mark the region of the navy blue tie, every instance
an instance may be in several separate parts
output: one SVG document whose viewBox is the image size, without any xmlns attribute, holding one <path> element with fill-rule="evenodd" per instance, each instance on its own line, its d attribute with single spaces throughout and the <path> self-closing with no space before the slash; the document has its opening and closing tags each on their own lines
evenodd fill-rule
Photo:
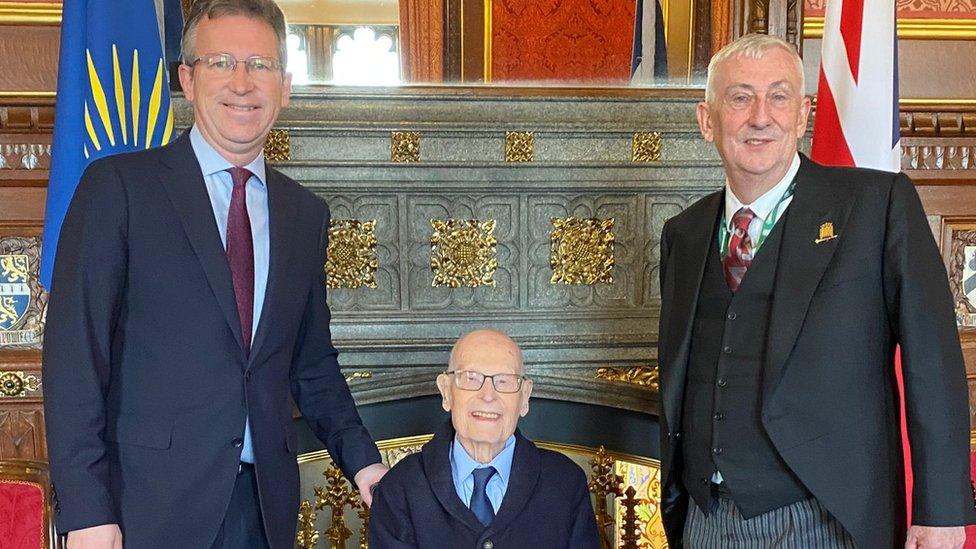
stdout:
<svg viewBox="0 0 976 549">
<path fill-rule="evenodd" d="M 474 487 L 470 504 L 470 508 L 483 526 L 487 526 L 491 523 L 495 516 L 495 512 L 487 495 L 486 488 L 489 480 L 496 472 L 495 468 L 490 467 L 476 469 L 472 472 L 474 479 Z"/>
</svg>

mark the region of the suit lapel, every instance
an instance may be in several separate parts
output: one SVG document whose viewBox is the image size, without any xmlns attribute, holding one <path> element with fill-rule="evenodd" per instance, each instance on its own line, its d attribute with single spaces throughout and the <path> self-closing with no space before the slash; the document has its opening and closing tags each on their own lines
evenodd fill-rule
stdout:
<svg viewBox="0 0 976 549">
<path fill-rule="evenodd" d="M 674 295 L 667 325 L 667 340 L 659 343 L 667 348 L 675 350 L 662 369 L 662 386 L 671 388 L 662 395 L 665 412 L 671 424 L 666 427 L 671 430 L 678 430 L 680 422 L 681 401 L 683 394 L 694 318 L 706 263 L 720 209 L 723 205 L 724 192 L 719 191 L 705 198 L 702 205 L 703 211 L 702 216 L 695 216 L 691 227 L 676 227 L 676 234 L 680 235 L 671 244 L 670 261 L 674 262 Z"/>
<path fill-rule="evenodd" d="M 160 178 L 187 236 L 188 240 L 203 268 L 207 279 L 228 324 L 239 346 L 244 350 L 236 301 L 232 285 L 230 269 L 216 223 L 211 203 L 200 168 L 190 144 L 189 133 L 185 132 L 172 144 L 164 148 L 161 158 L 163 164 L 169 168 Z"/>
<path fill-rule="evenodd" d="M 430 487 L 443 508 L 458 521 L 464 524 L 474 532 L 482 532 L 484 528 L 472 511 L 466 507 L 458 496 L 453 481 L 452 468 L 449 455 L 454 435 L 454 431 L 449 419 L 444 426 L 437 432 L 432 440 L 424 446 L 422 453 L 424 470 Z"/>
<path fill-rule="evenodd" d="M 296 204 L 290 195 L 286 192 L 286 188 L 278 173 L 266 167 L 267 180 L 269 227 L 269 269 L 261 315 L 251 349 L 249 365 L 255 364 L 261 350 L 271 331 L 273 323 L 271 319 L 275 308 L 275 298 L 276 292 L 283 282 L 286 267 L 289 263 L 288 258 L 288 236 L 295 233 L 290 228 L 296 214 Z"/>
<path fill-rule="evenodd" d="M 517 429 L 515 448 L 510 476 L 505 495 L 496 516 L 489 526 L 490 530 L 496 532 L 504 531 L 508 525 L 521 516 L 521 512 L 531 497 L 535 493 L 541 472 L 541 461 L 538 450 L 533 443 L 522 436 Z"/>
<path fill-rule="evenodd" d="M 763 381 L 763 402 L 768 402 L 783 375 L 785 364 L 793 348 L 807 313 L 812 297 L 844 234 L 844 229 L 853 204 L 849 194 L 818 175 L 819 167 L 802 156 L 802 164 L 798 173 L 794 197 L 788 209 L 772 298 Z M 819 242 L 821 224 L 832 223 L 835 238 Z"/>
</svg>

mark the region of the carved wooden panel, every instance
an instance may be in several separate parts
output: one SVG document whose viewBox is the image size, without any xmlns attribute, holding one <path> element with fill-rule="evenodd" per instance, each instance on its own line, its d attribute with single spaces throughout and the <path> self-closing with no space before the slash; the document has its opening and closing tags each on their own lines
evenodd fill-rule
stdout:
<svg viewBox="0 0 976 549">
<path fill-rule="evenodd" d="M 0 90 L 9 91 L 52 91 L 56 90 L 58 52 L 60 40 L 59 27 L 53 26 L 0 26 Z"/>
<path fill-rule="evenodd" d="M 18 458 L 23 459 L 46 459 L 46 446 L 42 407 L 39 403 L 35 404 L 10 404 L 0 401 L 0 459 Z"/>
</svg>

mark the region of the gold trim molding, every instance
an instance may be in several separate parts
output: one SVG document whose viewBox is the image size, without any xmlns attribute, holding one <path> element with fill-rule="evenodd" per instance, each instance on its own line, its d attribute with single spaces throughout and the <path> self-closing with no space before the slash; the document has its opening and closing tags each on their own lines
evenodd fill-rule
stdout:
<svg viewBox="0 0 976 549">
<path fill-rule="evenodd" d="M 28 393 L 36 392 L 40 387 L 41 383 L 39 378 L 35 375 L 31 374 L 26 374 L 22 371 L 0 371 L 0 397 L 20 398 L 28 396 Z"/>
<path fill-rule="evenodd" d="M 976 40 L 976 19 L 965 20 L 961 19 L 929 19 L 911 18 L 897 20 L 897 37 L 904 39 L 952 40 Z M 824 17 L 810 17 L 803 20 L 803 38 L 819 39 L 823 37 L 824 27 Z"/>
<path fill-rule="evenodd" d="M 660 161 L 662 148 L 662 136 L 660 132 L 634 132 L 632 139 L 632 156 L 631 161 L 635 163 L 640 162 L 655 162 Z"/>
<path fill-rule="evenodd" d="M 495 287 L 494 273 L 497 267 L 496 249 L 497 241 L 494 235 L 495 220 L 478 220 L 450 219 L 444 220 L 430 219 L 433 230 L 431 238 L 431 268 L 433 275 L 432 286 L 463 287 L 478 287 L 482 286 Z"/>
<path fill-rule="evenodd" d="M 534 136 L 533 132 L 514 131 L 516 132 L 506 132 L 505 162 L 530 162 L 534 160 Z"/>
<path fill-rule="evenodd" d="M 7 25 L 44 25 L 49 26 L 60 25 L 62 18 L 62 3 L 33 3 L 11 2 L 0 2 L 0 24 Z"/>
<path fill-rule="evenodd" d="M 628 368 L 606 367 L 597 369 L 594 378 L 609 381 L 626 383 L 643 387 L 648 387 L 654 390 L 659 390 L 659 370 L 655 367 L 649 367 L 640 366 Z"/>
<path fill-rule="evenodd" d="M 393 131 L 391 134 L 391 160 L 394 162 L 419 162 L 421 159 L 420 142 L 421 137 L 419 132 L 407 131 Z"/>
<path fill-rule="evenodd" d="M 272 129 L 267 136 L 263 147 L 265 158 L 268 162 L 279 162 L 291 160 L 290 137 L 289 129 Z"/>
<path fill-rule="evenodd" d="M 612 272 L 614 264 L 614 218 L 605 219 L 569 217 L 567 218 L 551 218 L 552 230 L 550 234 L 550 265 L 553 271 L 549 283 L 593 285 L 601 283 L 613 284 Z"/>
</svg>

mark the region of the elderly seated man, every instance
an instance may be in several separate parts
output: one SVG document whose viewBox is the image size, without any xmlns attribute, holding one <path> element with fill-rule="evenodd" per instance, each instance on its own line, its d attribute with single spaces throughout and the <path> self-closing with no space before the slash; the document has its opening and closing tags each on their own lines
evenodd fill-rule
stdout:
<svg viewBox="0 0 976 549">
<path fill-rule="evenodd" d="M 528 413 L 532 382 L 524 373 L 522 355 L 518 345 L 504 333 L 494 330 L 477 330 L 462 337 L 451 351 L 448 370 L 436 378 L 444 409 L 452 415 L 419 453 L 404 458 L 383 478 L 374 495 L 370 524 L 370 546 L 376 549 L 419 548 L 454 549 L 599 548 L 599 537 L 583 470 L 563 454 L 537 448 L 517 430 L 518 418 Z"/>
</svg>

